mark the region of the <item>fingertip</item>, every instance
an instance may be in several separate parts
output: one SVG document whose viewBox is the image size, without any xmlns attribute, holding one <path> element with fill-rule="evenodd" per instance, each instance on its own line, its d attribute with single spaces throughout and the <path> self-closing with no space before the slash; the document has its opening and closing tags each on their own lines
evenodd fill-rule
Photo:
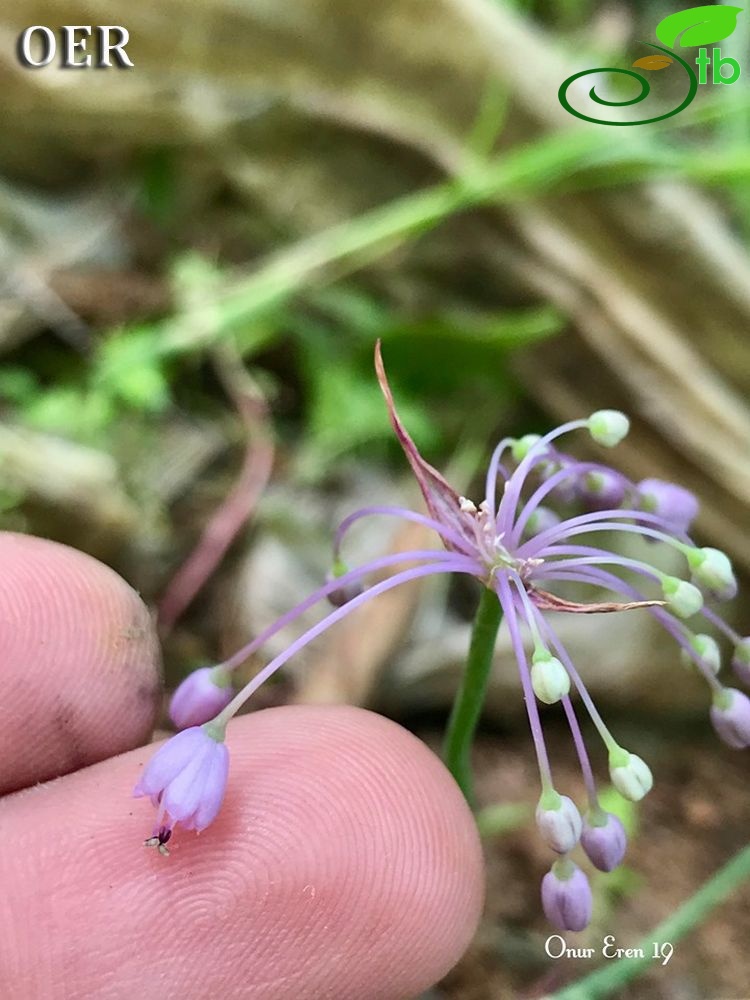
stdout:
<svg viewBox="0 0 750 1000">
<path fill-rule="evenodd" d="M 65 773 L 133 747 L 147 739 L 154 722 L 160 691 L 160 657 L 150 615 L 136 592 L 110 568 L 83 553 L 52 541 L 11 533 L 0 533 L 0 656 L 3 664 L 4 696 L 0 704 L 0 793 Z"/>
</svg>

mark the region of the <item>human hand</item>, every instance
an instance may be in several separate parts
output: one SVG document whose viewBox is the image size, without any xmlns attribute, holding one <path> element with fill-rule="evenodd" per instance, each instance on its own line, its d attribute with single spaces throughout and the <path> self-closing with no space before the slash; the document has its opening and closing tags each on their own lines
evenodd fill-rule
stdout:
<svg viewBox="0 0 750 1000">
<path fill-rule="evenodd" d="M 147 800 L 133 800 L 132 790 L 153 748 L 132 749 L 149 739 L 159 696 L 158 650 L 148 613 L 137 595 L 112 570 L 73 549 L 30 537 L 0 533 L 0 655 L 4 690 L 0 705 L 0 832 L 0 888 L 0 995 L 5 1000 L 91 1000 L 255 998 L 262 1000 L 394 1000 L 414 997 L 441 977 L 460 957 L 476 928 L 483 895 L 481 853 L 473 820 L 456 785 L 436 757 L 414 736 L 382 717 L 350 707 L 285 707 L 235 719 L 227 732 L 232 761 L 226 797 L 220 816 L 202 836 L 179 830 L 168 859 L 141 846 L 152 830 L 153 810 Z"/>
</svg>

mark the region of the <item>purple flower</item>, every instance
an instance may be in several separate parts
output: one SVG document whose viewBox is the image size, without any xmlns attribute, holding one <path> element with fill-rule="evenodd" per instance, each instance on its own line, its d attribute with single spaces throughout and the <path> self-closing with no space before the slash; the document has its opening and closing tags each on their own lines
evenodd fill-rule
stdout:
<svg viewBox="0 0 750 1000">
<path fill-rule="evenodd" d="M 231 675 L 224 667 L 204 667 L 193 671 L 177 688 L 170 699 L 169 716 L 177 729 L 184 729 L 194 726 L 199 726 L 215 717 L 231 700 L 235 693 L 231 683 Z"/>
<path fill-rule="evenodd" d="M 711 721 L 719 737 L 729 746 L 736 749 L 742 749 L 750 746 L 750 699 L 743 693 L 736 689 L 724 688 L 716 694 L 710 712 Z"/>
<path fill-rule="evenodd" d="M 550 871 L 543 877 L 541 890 L 543 910 L 549 922 L 559 929 L 565 931 L 581 931 L 587 926 L 591 918 L 593 901 L 589 882 L 584 872 L 567 858 L 555 863 Z"/>
<path fill-rule="evenodd" d="M 699 510 L 699 503 L 693 493 L 681 486 L 657 479 L 643 479 L 637 487 L 641 500 L 642 509 L 658 516 L 677 534 L 686 533 L 689 529 Z"/>
<path fill-rule="evenodd" d="M 584 821 L 581 844 L 586 854 L 597 869 L 606 872 L 612 871 L 622 862 L 627 846 L 627 836 L 624 828 L 618 817 L 611 813 L 606 813 L 600 809 L 594 809 Z"/>
<path fill-rule="evenodd" d="M 176 824 L 180 823 L 187 829 L 203 830 L 215 819 L 224 797 L 228 773 L 229 758 L 227 749 L 214 726 L 188 728 L 169 739 L 150 760 L 133 792 L 136 797 L 149 796 L 157 811 L 154 834 L 146 843 L 163 848 Z"/>
</svg>

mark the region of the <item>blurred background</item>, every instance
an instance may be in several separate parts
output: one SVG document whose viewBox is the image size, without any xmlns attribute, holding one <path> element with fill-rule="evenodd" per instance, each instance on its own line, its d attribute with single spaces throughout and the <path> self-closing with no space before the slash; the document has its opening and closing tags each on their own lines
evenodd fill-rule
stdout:
<svg viewBox="0 0 750 1000">
<path fill-rule="evenodd" d="M 163 638 L 167 684 L 229 653 L 320 583 L 329 567 L 335 523 L 364 502 L 421 503 L 391 433 L 371 361 L 378 337 L 404 419 L 426 456 L 470 496 L 477 496 L 487 455 L 499 436 L 536 431 L 603 406 L 627 410 L 634 430 L 616 456 L 629 476 L 675 479 L 695 491 L 702 504 L 697 536 L 730 552 L 742 576 L 750 571 L 750 256 L 750 94 L 744 79 L 731 87 L 705 85 L 689 109 L 657 125 L 622 129 L 584 124 L 560 108 L 556 90 L 567 75 L 593 66 L 630 65 L 673 6 L 648 0 L 381 0 L 379 4 L 325 0 L 179 0 L 81 3 L 19 0 L 0 14 L 0 520 L 4 529 L 44 535 L 86 550 L 121 571 L 155 610 Z M 625 870 L 596 879 L 596 920 L 575 945 L 598 944 L 606 932 L 631 947 L 747 840 L 747 759 L 717 743 L 707 723 L 705 692 L 643 615 L 560 622 L 579 667 L 618 737 L 652 763 L 655 791 L 626 819 L 635 834 Z M 589 970 L 589 962 L 547 959 L 537 889 L 548 855 L 530 829 L 537 780 L 514 666 L 502 637 L 476 758 L 486 837 L 489 886 L 485 920 L 471 951 L 430 1000 L 540 997 Z M 308 650 L 258 696 L 255 707 L 290 701 L 349 701 L 387 712 L 437 747 L 465 654 L 476 593 L 472 587 L 418 582 L 367 607 Z M 748 890 L 743 890 L 675 949 L 675 958 L 617 994 L 625 998 L 699 1000 L 747 996 Z M 16 38 L 29 24 L 127 26 L 134 70 L 29 70 L 15 60 Z M 419 528 L 379 524 L 353 534 L 347 560 L 433 543 Z M 545 713 L 561 788 L 582 793 L 572 746 L 557 712 Z M 649 108 L 675 107 L 683 97 L 679 79 L 653 75 Z M 741 19 L 721 51 L 748 61 L 748 28 Z M 742 634 L 750 630 L 746 603 L 729 612 Z"/>
</svg>

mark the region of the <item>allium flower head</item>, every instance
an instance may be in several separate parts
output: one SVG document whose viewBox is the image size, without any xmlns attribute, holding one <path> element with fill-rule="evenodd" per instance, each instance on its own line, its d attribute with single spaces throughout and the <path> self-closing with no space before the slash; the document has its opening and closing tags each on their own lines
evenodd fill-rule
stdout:
<svg viewBox="0 0 750 1000">
<path fill-rule="evenodd" d="M 336 531 L 332 574 L 327 583 L 221 665 L 228 672 L 243 662 L 270 638 L 326 597 L 337 606 L 261 669 L 207 727 L 187 729 L 164 746 L 147 767 L 136 793 L 150 795 L 160 811 L 153 841 L 162 849 L 176 821 L 199 830 L 211 822 L 221 804 L 228 766 L 224 744 L 212 738 L 256 689 L 305 645 L 361 605 L 400 584 L 429 575 L 453 573 L 472 576 L 485 588 L 483 602 L 497 600 L 510 635 L 539 771 L 541 790 L 537 824 L 550 848 L 564 855 L 544 878 L 542 892 L 545 914 L 560 929 L 581 930 L 591 917 L 591 894 L 585 874 L 566 856 L 579 839 L 594 865 L 606 871 L 620 863 L 627 841 L 620 822 L 600 808 L 595 778 L 574 705 L 574 697 L 590 718 L 602 742 L 614 786 L 631 801 L 639 801 L 650 789 L 654 778 L 645 760 L 620 746 L 602 718 L 551 620 L 552 614 L 649 613 L 666 630 L 706 682 L 713 699 L 710 718 L 722 739 L 733 747 L 750 744 L 750 699 L 720 684 L 716 641 L 704 630 L 711 626 L 734 644 L 734 669 L 750 681 L 750 639 L 742 639 L 720 617 L 712 603 L 732 596 L 736 587 L 728 558 L 716 549 L 698 548 L 687 533 L 698 508 L 694 496 L 680 487 L 657 480 L 630 481 L 623 473 L 598 461 L 581 460 L 559 449 L 563 436 L 582 431 L 597 445 L 612 448 L 628 433 L 628 418 L 617 410 L 604 410 L 564 424 L 546 434 L 502 439 L 489 459 L 483 496 L 477 503 L 461 495 L 420 454 L 397 412 L 378 346 L 374 362 L 393 428 L 423 495 L 428 514 L 379 504 L 350 513 Z M 431 528 L 444 546 L 386 555 L 348 571 L 340 553 L 345 536 L 352 524 L 371 516 L 395 516 Z M 555 789 L 539 706 L 565 711 L 588 799 L 584 829 L 577 805 Z M 600 536 L 634 536 L 670 547 L 682 557 L 684 573 L 669 575 L 647 561 L 631 558 L 596 543 Z M 559 590 L 573 583 L 608 593 L 586 602 L 573 601 Z M 368 576 L 394 566 L 394 575 L 367 585 Z M 701 628 L 687 629 L 684 619 L 702 616 Z"/>
</svg>

